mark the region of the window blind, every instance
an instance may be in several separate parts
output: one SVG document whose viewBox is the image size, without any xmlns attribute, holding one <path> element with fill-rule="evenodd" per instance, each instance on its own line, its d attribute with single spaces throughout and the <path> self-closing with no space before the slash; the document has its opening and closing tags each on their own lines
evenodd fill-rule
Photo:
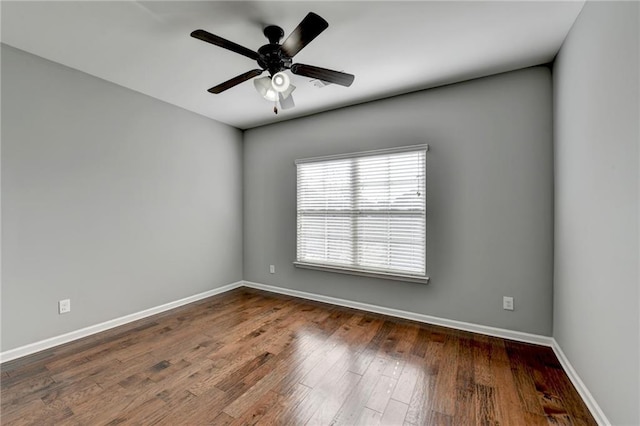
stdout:
<svg viewBox="0 0 640 426">
<path fill-rule="evenodd" d="M 309 159 L 297 161 L 297 264 L 387 275 L 426 278 L 426 145 L 405 148 Z"/>
</svg>

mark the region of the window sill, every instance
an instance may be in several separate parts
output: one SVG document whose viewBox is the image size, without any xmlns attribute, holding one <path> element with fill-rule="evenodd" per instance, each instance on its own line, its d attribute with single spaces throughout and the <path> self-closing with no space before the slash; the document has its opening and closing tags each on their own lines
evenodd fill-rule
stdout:
<svg viewBox="0 0 640 426">
<path fill-rule="evenodd" d="M 335 266 L 330 266 L 310 263 L 298 262 L 294 262 L 294 266 L 300 268 L 317 270 L 338 273 L 361 276 L 384 279 L 402 281 L 424 284 L 428 284 L 430 280 L 429 277 L 421 277 L 409 275 L 366 271 Z"/>
</svg>

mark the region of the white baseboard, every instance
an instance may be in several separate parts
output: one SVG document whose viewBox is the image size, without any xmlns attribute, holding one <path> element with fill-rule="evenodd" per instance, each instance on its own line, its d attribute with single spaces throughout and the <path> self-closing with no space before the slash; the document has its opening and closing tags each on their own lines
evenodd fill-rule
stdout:
<svg viewBox="0 0 640 426">
<path fill-rule="evenodd" d="M 244 286 L 271 292 L 347 307 L 372 312 L 415 321 L 430 324 L 497 337 L 528 343 L 551 347 L 553 340 L 551 337 L 504 329 L 459 321 L 406 311 L 358 302 L 284 288 L 267 285 L 248 281 L 244 281 Z"/>
<path fill-rule="evenodd" d="M 598 424 L 602 426 L 611 425 L 611 423 L 607 418 L 602 410 L 599 406 L 596 401 L 571 364 L 559 345 L 557 341 L 553 338 L 552 347 L 555 354 L 567 375 L 592 414 Z"/>
<path fill-rule="evenodd" d="M 0 363 L 2 363 L 22 357 L 69 342 L 101 332 L 119 326 L 163 312 L 237 288 L 243 285 L 243 281 L 239 281 L 188 297 L 111 320 L 67 333 L 0 353 Z"/>
</svg>

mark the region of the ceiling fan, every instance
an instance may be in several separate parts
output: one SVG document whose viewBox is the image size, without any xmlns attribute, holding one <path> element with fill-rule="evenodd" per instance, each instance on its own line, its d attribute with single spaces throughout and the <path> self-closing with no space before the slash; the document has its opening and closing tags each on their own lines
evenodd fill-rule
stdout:
<svg viewBox="0 0 640 426">
<path fill-rule="evenodd" d="M 354 75 L 310 65 L 292 63 L 292 58 L 323 31 L 328 27 L 327 21 L 311 11 L 281 45 L 279 42 L 284 35 L 283 29 L 274 25 L 270 25 L 264 28 L 263 33 L 270 42 L 259 48 L 257 52 L 201 29 L 192 32 L 191 36 L 242 55 L 257 61 L 259 68 L 248 71 L 209 89 L 209 93 L 218 94 L 254 77 L 261 75 L 264 71 L 268 71 L 269 76 L 254 80 L 255 87 L 264 98 L 279 103 L 283 109 L 293 108 L 294 104 L 291 94 L 295 88 L 290 82 L 289 76 L 284 71 L 289 70 L 294 74 L 304 76 L 347 87 L 351 85 L 354 79 Z M 278 113 L 275 106 L 273 112 Z"/>
</svg>

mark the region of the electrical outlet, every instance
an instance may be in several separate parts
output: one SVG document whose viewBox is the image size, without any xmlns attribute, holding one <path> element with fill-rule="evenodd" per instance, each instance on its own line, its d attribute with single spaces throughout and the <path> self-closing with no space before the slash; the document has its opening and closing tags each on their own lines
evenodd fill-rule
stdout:
<svg viewBox="0 0 640 426">
<path fill-rule="evenodd" d="M 270 265 L 269 270 L 271 274 L 274 274 L 275 272 L 275 265 Z"/>
<path fill-rule="evenodd" d="M 70 301 L 70 299 L 64 299 L 66 300 L 61 300 L 58 302 L 59 314 L 62 314 L 70 312 L 71 308 Z"/>
<path fill-rule="evenodd" d="M 505 310 L 509 310 L 513 311 L 514 309 L 514 298 L 505 296 L 504 298 L 503 296 L 503 309 Z"/>
</svg>

